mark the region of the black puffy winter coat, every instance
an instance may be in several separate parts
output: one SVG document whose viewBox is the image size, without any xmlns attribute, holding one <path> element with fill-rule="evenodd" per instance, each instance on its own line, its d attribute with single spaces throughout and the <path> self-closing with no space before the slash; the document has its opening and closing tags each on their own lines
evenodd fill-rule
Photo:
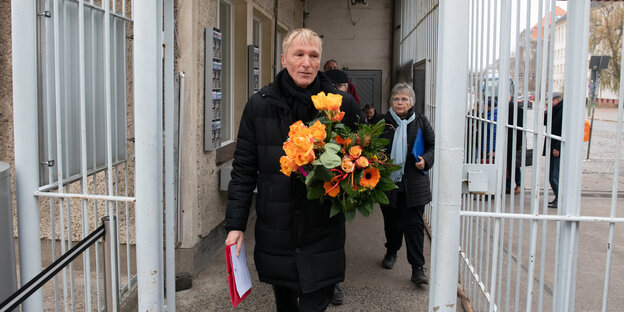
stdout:
<svg viewBox="0 0 624 312">
<path fill-rule="evenodd" d="M 552 116 L 551 133 L 554 135 L 561 136 L 562 128 L 563 103 L 563 100 L 556 105 L 552 107 Z M 553 138 L 551 141 L 551 155 L 553 150 L 557 150 L 561 151 L 561 141 Z M 544 116 L 544 126 L 547 126 L 548 120 L 548 115 L 546 110 Z M 544 144 L 543 155 L 547 155 L 546 152 L 546 146 L 548 138 L 544 138 Z"/>
<path fill-rule="evenodd" d="M 226 230 L 245 230 L 249 214 L 253 191 L 257 186 L 258 194 L 256 200 L 257 219 L 255 229 L 255 241 L 254 258 L 260 280 L 267 283 L 289 287 L 307 293 L 344 281 L 345 263 L 345 219 L 342 213 L 330 218 L 330 201 L 322 205 L 317 201 L 307 200 L 305 185 L 294 173 L 289 177 L 280 172 L 280 157 L 286 154 L 281 147 L 287 139 L 290 125 L 296 121 L 291 105 L 306 105 L 288 98 L 281 80 L 288 72 L 282 71 L 277 76 L 274 82 L 263 88 L 249 99 L 244 109 L 240 125 L 229 186 L 225 225 Z M 341 110 L 345 112 L 343 123 L 353 128 L 356 121 L 364 119 L 357 104 L 349 94 L 337 90 L 323 74 L 319 72 L 320 90 L 343 95 Z M 302 122 L 308 122 L 319 116 L 319 112 L 312 108 Z"/>
<path fill-rule="evenodd" d="M 430 202 L 432 198 L 429 175 L 425 172 L 432 168 L 434 163 L 435 137 L 434 131 L 425 115 L 420 114 L 416 114 L 414 121 L 408 124 L 407 133 L 407 154 L 402 183 L 398 183 L 399 186 L 405 188 L 407 205 L 408 208 L 424 205 Z M 422 129 L 425 151 L 421 157 L 425 160 L 425 170 L 420 170 L 416 168 L 416 157 L 411 153 L 419 129 Z M 382 136 L 390 140 L 387 149 L 388 158 L 390 155 L 394 137 L 394 133 L 397 125 L 389 111 L 385 116 L 386 123 L 388 124 Z M 386 192 L 392 207 L 397 207 L 396 199 L 398 189 Z"/>
</svg>

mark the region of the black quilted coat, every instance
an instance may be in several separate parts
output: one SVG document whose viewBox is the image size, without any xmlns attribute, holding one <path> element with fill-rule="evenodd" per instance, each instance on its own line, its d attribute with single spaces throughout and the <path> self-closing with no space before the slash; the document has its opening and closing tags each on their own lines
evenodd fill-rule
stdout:
<svg viewBox="0 0 624 312">
<path fill-rule="evenodd" d="M 424 173 L 433 167 L 434 162 L 435 136 L 434 132 L 426 116 L 416 113 L 415 120 L 408 124 L 407 133 L 408 155 L 407 155 L 402 183 L 398 183 L 399 187 L 404 187 L 406 192 L 407 208 L 428 204 L 432 199 L 429 175 Z M 411 152 L 417 135 L 418 129 L 422 129 L 425 151 L 422 156 L 425 161 L 425 170 L 422 171 L 416 168 L 416 159 Z M 383 137 L 391 139 L 387 149 L 388 158 L 390 156 L 394 134 L 394 130 L 397 124 L 389 112 L 384 116 L 387 124 Z M 397 189 L 385 193 L 390 201 L 391 207 L 397 207 L 396 198 Z"/>
<path fill-rule="evenodd" d="M 344 281 L 345 263 L 345 219 L 343 213 L 329 219 L 330 207 L 328 200 L 323 206 L 317 201 L 307 200 L 305 186 L 293 173 L 290 178 L 280 172 L 280 157 L 285 155 L 282 146 L 288 135 L 290 125 L 297 120 L 293 117 L 296 105 L 305 105 L 288 96 L 280 82 L 288 72 L 282 71 L 277 76 L 274 82 L 263 88 L 249 99 L 244 109 L 240 125 L 229 186 L 225 225 L 226 230 L 245 230 L 254 188 L 259 189 L 256 201 L 257 219 L 255 229 L 255 241 L 254 258 L 260 280 L 266 283 L 285 286 L 307 293 Z M 345 112 L 344 123 L 353 129 L 358 117 L 364 120 L 357 104 L 349 94 L 337 90 L 323 74 L 319 73 L 317 86 L 324 91 L 344 95 L 341 110 Z M 305 123 L 319 116 L 314 108 L 303 114 Z"/>
</svg>

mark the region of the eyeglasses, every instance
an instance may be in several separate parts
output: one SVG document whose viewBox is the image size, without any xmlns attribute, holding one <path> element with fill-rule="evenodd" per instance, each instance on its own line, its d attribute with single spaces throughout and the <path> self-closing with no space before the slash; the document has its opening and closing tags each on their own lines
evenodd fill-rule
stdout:
<svg viewBox="0 0 624 312">
<path fill-rule="evenodd" d="M 397 102 L 401 101 L 406 102 L 410 101 L 410 98 L 406 97 L 393 97 L 392 100 L 393 102 Z"/>
</svg>

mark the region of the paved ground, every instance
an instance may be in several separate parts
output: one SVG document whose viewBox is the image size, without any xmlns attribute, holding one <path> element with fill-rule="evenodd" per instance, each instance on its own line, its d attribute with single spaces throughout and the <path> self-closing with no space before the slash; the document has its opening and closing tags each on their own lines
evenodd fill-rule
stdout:
<svg viewBox="0 0 624 312">
<path fill-rule="evenodd" d="M 379 264 L 384 253 L 382 216 L 378 209 L 369 219 L 358 215 L 354 222 L 347 224 L 347 275 L 342 287 L 345 293 L 345 302 L 343 306 L 330 306 L 329 311 L 426 311 L 428 303 L 428 287 L 417 287 L 409 281 L 410 269 L 403 249 L 399 254 L 399 260 L 394 270 L 383 270 Z M 608 246 L 609 225 L 604 223 L 587 222 L 580 225 L 578 267 L 575 299 L 576 311 L 601 311 L 605 277 L 607 248 L 613 252 L 608 298 L 608 311 L 620 311 L 624 305 L 624 264 L 620 260 L 624 255 L 624 236 L 623 225 L 615 225 L 614 245 Z M 596 109 L 590 159 L 583 161 L 583 175 L 581 213 L 587 216 L 608 216 L 612 205 L 611 194 L 615 161 L 615 142 L 617 109 Z M 177 293 L 178 311 L 231 311 L 225 269 L 225 257 L 219 257 L 207 265 L 200 275 L 195 278 L 193 288 Z M 530 222 L 523 222 L 522 255 L 518 252 L 518 222 L 515 222 L 515 230 L 512 234 L 512 248 L 508 249 L 507 233 L 500 266 L 505 269 L 498 285 L 504 285 L 496 296 L 505 298 L 508 280 L 511 288 L 509 300 L 505 299 L 501 305 L 502 310 L 509 301 L 512 308 L 517 295 L 520 310 L 526 310 L 528 263 L 528 250 L 531 243 Z M 554 253 L 556 242 L 556 223 L 550 222 L 545 228 L 539 221 L 535 237 L 536 247 L 536 263 L 533 281 L 533 301 L 532 310 L 536 310 L 541 292 L 544 310 L 551 310 L 553 291 Z M 249 250 L 248 257 L 254 286 L 251 295 L 235 309 L 243 311 L 274 311 L 273 296 L 269 286 L 258 282 L 252 256 L 253 236 L 249 234 L 246 238 Z M 623 166 L 617 181 L 620 198 L 624 197 L 624 183 L 619 177 L 624 175 Z M 543 288 L 540 292 L 541 250 L 545 250 L 543 267 L 544 281 Z M 526 192 L 523 209 L 528 212 L 530 208 L 530 193 Z M 484 301 L 478 299 L 471 303 L 478 310 L 484 309 Z M 520 270 L 521 282 L 516 296 L 515 277 Z M 466 291 L 475 293 L 475 284 L 466 284 Z M 543 188 L 543 172 L 539 172 L 538 187 Z M 429 259 L 430 247 L 427 239 L 425 246 L 426 259 Z M 624 202 L 619 199 L 613 202 L 620 211 Z M 549 215 L 557 212 L 553 209 L 546 209 Z M 506 269 L 509 263 L 511 270 L 508 278 Z M 543 201 L 543 193 L 539 191 L 539 201 Z M 518 203 L 521 195 L 515 195 L 514 200 Z M 586 142 L 584 154 L 588 154 Z M 512 198 L 508 194 L 506 202 Z"/>
<path fill-rule="evenodd" d="M 330 306 L 328 311 L 427 311 L 428 299 L 428 286 L 418 287 L 409 281 L 411 270 L 407 261 L 404 248 L 400 249 L 398 262 L 392 271 L 381 268 L 380 263 L 385 251 L 382 217 L 380 210 L 376 209 L 369 219 L 358 215 L 354 221 L 347 224 L 347 263 L 346 280 L 341 286 L 345 295 L 343 306 Z M 200 275 L 194 279 L 192 289 L 177 292 L 177 306 L 179 311 L 233 311 L 228 292 L 224 257 L 219 257 L 207 265 Z M 252 293 L 235 309 L 241 311 L 275 311 L 271 287 L 259 282 L 252 257 L 253 235 L 248 234 L 245 241 L 249 249 L 247 256 L 253 284 Z M 430 248 L 429 241 L 425 238 L 425 257 L 429 260 Z M 252 227 L 246 233 L 253 233 Z"/>
</svg>

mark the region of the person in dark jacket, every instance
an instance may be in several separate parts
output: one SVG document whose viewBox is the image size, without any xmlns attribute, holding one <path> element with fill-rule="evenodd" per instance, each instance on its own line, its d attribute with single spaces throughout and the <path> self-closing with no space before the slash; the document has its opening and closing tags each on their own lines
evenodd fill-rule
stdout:
<svg viewBox="0 0 624 312">
<path fill-rule="evenodd" d="M 355 86 L 351 81 L 349 81 L 347 87 L 347 93 L 348 93 L 353 96 L 353 97 L 358 104 L 359 106 L 360 104 L 360 100 L 357 93 Z M 327 72 L 327 71 L 340 68 L 336 60 L 332 59 L 331 59 L 327 61 L 326 62 L 323 67 L 324 68 L 323 70 Z"/>
<path fill-rule="evenodd" d="M 349 79 L 347 75 L 344 71 L 337 69 L 333 69 L 329 70 L 324 72 L 324 73 L 335 85 L 337 89 L 342 91 L 347 92 L 348 88 Z"/>
<path fill-rule="evenodd" d="M 512 192 L 512 170 L 516 172 L 514 174 L 515 187 L 513 190 L 513 194 L 518 194 L 521 190 L 521 161 L 516 161 L 513 169 L 512 166 L 512 155 L 517 160 L 521 160 L 522 147 L 523 143 L 523 130 L 514 130 L 510 128 L 507 132 L 507 151 L 506 174 L 506 193 L 509 194 Z M 523 127 L 523 117 L 524 111 L 520 103 L 516 105 L 514 100 L 509 102 L 508 119 L 508 124 L 512 126 Z M 515 148 L 513 144 L 514 132 L 516 141 Z M 514 111 L 514 106 L 516 106 L 515 112 Z M 514 149 L 515 151 L 515 155 L 513 155 Z"/>
<path fill-rule="evenodd" d="M 225 221 L 225 228 L 228 232 L 225 245 L 236 243 L 239 255 L 246 227 L 254 189 L 257 188 L 254 260 L 260 281 L 271 284 L 274 291 L 277 311 L 324 311 L 329 303 L 336 284 L 344 280 L 345 264 L 345 218 L 342 213 L 330 218 L 330 200 L 321 205 L 318 201 L 307 200 L 305 184 L 293 174 L 289 177 L 280 172 L 280 157 L 286 154 L 281 147 L 287 139 L 290 125 L 299 120 L 307 123 L 320 116 L 310 98 L 321 91 L 340 94 L 343 98 L 341 109 L 345 114 L 342 122 L 353 129 L 358 118 L 362 118 L 357 104 L 349 94 L 337 90 L 329 80 L 319 71 L 322 48 L 322 42 L 317 33 L 307 29 L 297 29 L 289 33 L 283 42 L 281 60 L 284 70 L 278 73 L 274 81 L 249 98 L 241 118 L 229 185 Z"/>
<path fill-rule="evenodd" d="M 385 246 L 387 250 L 382 262 L 382 266 L 387 269 L 392 269 L 396 261 L 398 251 L 402 244 L 403 237 L 405 237 L 408 261 L 412 267 L 411 281 L 417 284 L 427 284 L 428 280 L 424 273 L 425 260 L 423 255 L 424 233 L 424 223 L 423 218 L 424 208 L 432 199 L 429 177 L 427 173 L 434 163 L 435 134 L 426 116 L 413 113 L 413 105 L 415 98 L 414 92 L 410 85 L 405 83 L 398 83 L 391 91 L 391 107 L 385 118 L 387 125 L 385 131 L 382 136 L 390 140 L 387 150 L 391 159 L 403 168 L 392 173 L 391 177 L 399 188 L 385 193 L 388 197 L 390 205 L 381 205 L 384 221 L 384 228 L 386 239 Z M 424 153 L 417 158 L 411 153 L 420 129 L 424 144 Z"/>
<path fill-rule="evenodd" d="M 550 144 L 550 150 L 549 152 L 550 160 L 549 181 L 555 197 L 548 205 L 549 208 L 557 208 L 558 194 L 560 159 L 560 148 L 561 144 L 560 140 L 552 138 Z M 561 93 L 555 91 L 552 98 L 551 135 L 561 136 L 563 107 L 563 102 Z M 544 117 L 544 124 L 546 127 L 548 120 L 548 111 L 546 110 Z M 547 139 L 549 138 L 545 138 L 544 147 L 544 155 L 549 156 L 546 153 Z"/>
<path fill-rule="evenodd" d="M 378 113 L 377 112 L 373 106 L 369 104 L 366 104 L 362 110 L 363 111 L 365 116 L 366 116 L 366 120 L 368 124 L 375 124 L 379 121 L 385 118 L 384 117 L 384 116 Z"/>
</svg>

